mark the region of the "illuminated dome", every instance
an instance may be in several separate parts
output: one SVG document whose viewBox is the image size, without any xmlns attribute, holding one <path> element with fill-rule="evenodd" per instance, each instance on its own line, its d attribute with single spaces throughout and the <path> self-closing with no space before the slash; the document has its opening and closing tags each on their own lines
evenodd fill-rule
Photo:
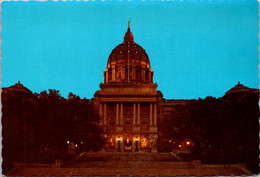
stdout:
<svg viewBox="0 0 260 177">
<path fill-rule="evenodd" d="M 123 43 L 114 48 L 109 56 L 106 69 L 104 73 L 104 83 L 111 83 L 109 84 L 118 83 L 153 83 L 153 74 L 150 64 L 149 58 L 147 54 L 143 48 L 139 45 L 134 42 L 134 38 L 132 33 L 130 30 L 130 25 L 128 25 L 128 29 L 125 34 Z"/>
</svg>

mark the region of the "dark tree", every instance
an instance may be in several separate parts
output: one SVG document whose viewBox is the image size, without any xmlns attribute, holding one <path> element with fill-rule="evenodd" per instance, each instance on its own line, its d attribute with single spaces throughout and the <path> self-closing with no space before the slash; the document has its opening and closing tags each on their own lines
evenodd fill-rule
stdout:
<svg viewBox="0 0 260 177">
<path fill-rule="evenodd" d="M 36 93 L 31 95 L 19 93 L 5 93 L 4 98 L 6 99 L 2 99 L 2 106 L 3 144 L 3 167 L 4 173 L 12 168 L 12 162 L 20 161 L 23 162 L 52 162 L 56 159 L 63 158 L 67 153 L 67 146 L 66 141 L 69 140 L 79 144 L 77 151 L 97 150 L 101 149 L 104 143 L 103 139 L 101 137 L 102 132 L 98 125 L 99 120 L 99 116 L 93 106 L 93 104 L 86 99 L 80 99 L 80 97 L 70 93 L 68 99 L 63 98 L 58 90 L 49 89 L 48 91 L 43 91 L 39 94 Z"/>
</svg>

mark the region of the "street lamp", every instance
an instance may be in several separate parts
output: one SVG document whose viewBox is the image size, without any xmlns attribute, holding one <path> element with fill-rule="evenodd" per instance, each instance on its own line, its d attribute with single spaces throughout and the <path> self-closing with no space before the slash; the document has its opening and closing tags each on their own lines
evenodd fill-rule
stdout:
<svg viewBox="0 0 260 177">
<path fill-rule="evenodd" d="M 190 142 L 188 141 L 186 142 L 188 153 L 190 150 Z"/>
<path fill-rule="evenodd" d="M 136 148 L 135 151 L 138 151 L 138 137 L 136 137 L 135 140 L 136 144 Z"/>
<path fill-rule="evenodd" d="M 118 152 L 120 152 L 120 146 L 121 138 L 119 137 L 117 138 L 118 144 Z"/>
<path fill-rule="evenodd" d="M 68 149 L 70 150 L 71 149 L 71 145 L 69 140 L 67 140 L 67 143 L 66 141 Z"/>
</svg>

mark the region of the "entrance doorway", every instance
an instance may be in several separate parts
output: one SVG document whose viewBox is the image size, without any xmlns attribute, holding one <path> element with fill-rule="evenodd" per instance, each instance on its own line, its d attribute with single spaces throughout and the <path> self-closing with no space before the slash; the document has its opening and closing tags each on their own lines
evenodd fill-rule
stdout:
<svg viewBox="0 0 260 177">
<path fill-rule="evenodd" d="M 132 151 L 132 142 L 131 138 L 127 137 L 126 139 L 125 137 L 124 144 L 124 150 L 127 151 Z"/>
<path fill-rule="evenodd" d="M 108 150 L 111 150 L 115 149 L 115 139 L 113 138 L 109 138 L 108 141 Z"/>
</svg>

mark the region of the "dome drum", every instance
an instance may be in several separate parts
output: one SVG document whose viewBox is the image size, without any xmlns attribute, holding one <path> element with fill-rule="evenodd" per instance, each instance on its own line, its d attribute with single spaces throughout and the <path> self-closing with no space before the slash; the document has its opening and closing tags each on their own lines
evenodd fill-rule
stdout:
<svg viewBox="0 0 260 177">
<path fill-rule="evenodd" d="M 149 84 L 153 83 L 153 78 L 154 72 L 151 72 L 148 68 L 144 69 L 138 66 L 135 67 L 131 66 L 124 66 L 120 68 L 115 68 L 115 67 L 107 69 L 108 70 L 104 72 L 104 83 L 134 83 L 134 84 L 138 83 Z"/>
</svg>

